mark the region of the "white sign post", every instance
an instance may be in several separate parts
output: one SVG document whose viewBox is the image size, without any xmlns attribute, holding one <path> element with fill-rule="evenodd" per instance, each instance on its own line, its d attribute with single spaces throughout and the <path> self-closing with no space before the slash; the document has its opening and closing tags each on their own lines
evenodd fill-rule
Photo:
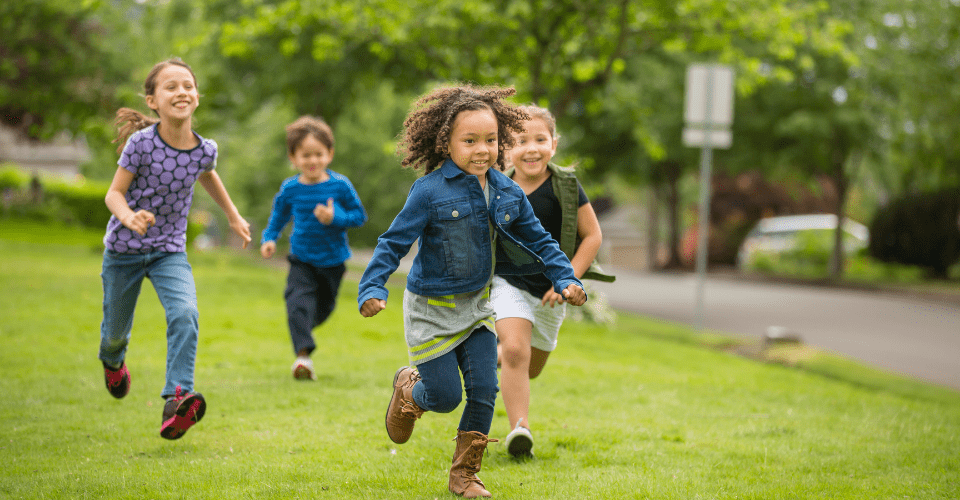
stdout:
<svg viewBox="0 0 960 500">
<path fill-rule="evenodd" d="M 682 137 L 685 146 L 701 148 L 700 188 L 698 242 L 696 265 L 697 282 L 696 287 L 695 328 L 702 331 L 704 322 L 704 289 L 707 261 L 710 215 L 712 148 L 727 149 L 732 143 L 732 134 L 729 129 L 733 119 L 733 72 L 731 67 L 720 65 L 692 64 L 687 69 L 684 117 L 685 125 Z"/>
</svg>

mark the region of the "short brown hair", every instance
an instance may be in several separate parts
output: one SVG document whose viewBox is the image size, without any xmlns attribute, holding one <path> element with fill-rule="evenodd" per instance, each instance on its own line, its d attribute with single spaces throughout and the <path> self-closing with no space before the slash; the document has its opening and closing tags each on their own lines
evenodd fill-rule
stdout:
<svg viewBox="0 0 960 500">
<path fill-rule="evenodd" d="M 306 137 L 311 135 L 330 150 L 334 150 L 335 142 L 332 129 L 322 118 L 306 115 L 300 117 L 286 127 L 286 144 L 289 155 L 293 155 Z"/>
</svg>

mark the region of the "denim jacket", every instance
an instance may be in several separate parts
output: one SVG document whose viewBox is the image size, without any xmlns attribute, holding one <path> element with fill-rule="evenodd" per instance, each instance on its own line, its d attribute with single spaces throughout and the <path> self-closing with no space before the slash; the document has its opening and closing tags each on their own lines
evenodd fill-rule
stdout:
<svg viewBox="0 0 960 500">
<path fill-rule="evenodd" d="M 583 286 L 575 276 L 569 261 L 549 234 L 540 224 L 522 190 L 510 179 L 494 168 L 487 171 L 490 200 L 489 209 L 478 180 L 462 171 L 448 158 L 441 167 L 415 181 L 401 210 L 388 229 L 378 240 L 377 246 L 359 284 L 358 305 L 372 298 L 386 300 L 388 295 L 385 285 L 388 277 L 397 269 L 400 260 L 417 240 L 419 249 L 407 278 L 407 289 L 413 293 L 426 296 L 438 296 L 476 291 L 486 285 L 494 271 L 490 227 L 491 222 L 498 234 L 496 250 L 496 274 L 545 274 L 554 284 L 555 291 L 560 293 L 571 283 Z"/>
</svg>

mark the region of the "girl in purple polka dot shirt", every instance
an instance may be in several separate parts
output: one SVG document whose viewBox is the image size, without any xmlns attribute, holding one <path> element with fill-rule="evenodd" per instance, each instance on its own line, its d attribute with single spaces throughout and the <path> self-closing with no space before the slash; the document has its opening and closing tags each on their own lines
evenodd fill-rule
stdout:
<svg viewBox="0 0 960 500">
<path fill-rule="evenodd" d="M 198 339 L 198 314 L 195 282 L 186 255 L 186 228 L 195 182 L 199 182 L 226 214 L 232 231 L 242 238 L 244 249 L 251 239 L 249 225 L 239 213 L 216 172 L 217 146 L 214 141 L 203 138 L 192 130 L 192 116 L 199 103 L 196 79 L 190 67 L 177 57 L 156 64 L 147 76 L 144 86 L 145 103 L 159 118 L 152 118 L 125 107 L 117 112 L 119 165 L 105 198 L 106 205 L 112 213 L 104 239 L 105 248 L 102 272 L 104 296 L 99 357 L 103 364 L 107 390 L 118 399 L 128 394 L 131 377 L 124 360 L 131 333 L 135 306 L 144 278 L 149 278 L 166 312 L 167 336 L 166 383 L 160 395 L 165 398 L 160 433 L 165 439 L 178 439 L 205 415 L 206 403 L 202 395 L 194 392 L 194 370 Z"/>
</svg>

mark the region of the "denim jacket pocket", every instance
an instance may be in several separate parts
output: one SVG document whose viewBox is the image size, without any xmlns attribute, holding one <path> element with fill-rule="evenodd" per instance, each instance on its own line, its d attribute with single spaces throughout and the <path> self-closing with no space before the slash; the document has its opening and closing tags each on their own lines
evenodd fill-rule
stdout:
<svg viewBox="0 0 960 500">
<path fill-rule="evenodd" d="M 474 270 L 474 261 L 477 250 L 473 235 L 474 223 L 471 218 L 472 209 L 468 199 L 461 199 L 437 204 L 436 213 L 441 229 L 442 227 L 444 261 L 446 269 L 446 275 L 451 278 L 458 279 L 470 278 Z"/>
<path fill-rule="evenodd" d="M 496 221 L 501 227 L 508 228 L 519 218 L 519 202 L 508 202 L 501 205 L 496 208 Z"/>
</svg>

